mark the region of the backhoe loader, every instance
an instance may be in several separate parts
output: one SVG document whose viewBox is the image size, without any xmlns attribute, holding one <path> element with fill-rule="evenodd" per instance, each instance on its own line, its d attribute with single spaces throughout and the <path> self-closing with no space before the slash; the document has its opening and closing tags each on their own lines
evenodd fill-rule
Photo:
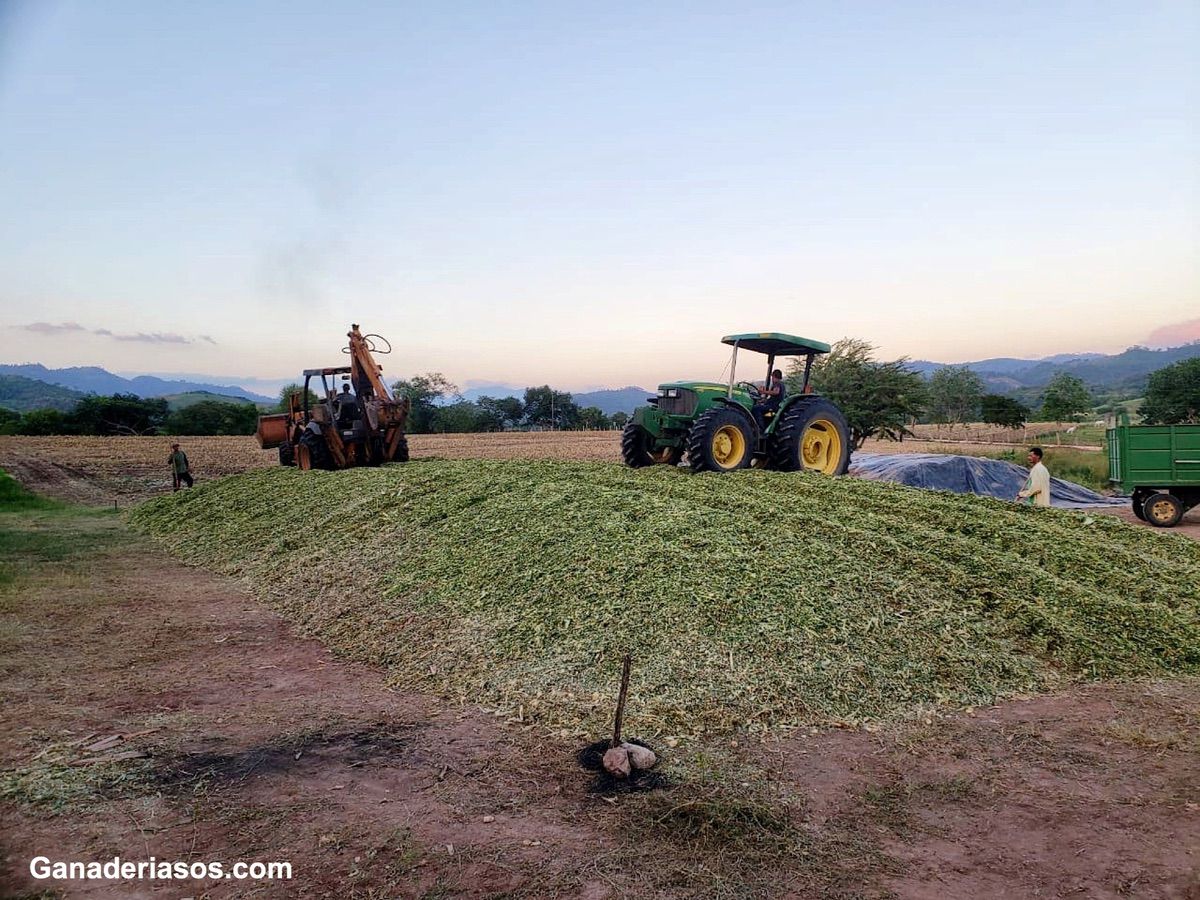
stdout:
<svg viewBox="0 0 1200 900">
<path fill-rule="evenodd" d="M 382 367 L 375 362 L 372 352 L 388 353 L 391 349 L 386 340 L 377 335 L 362 335 L 356 323 L 348 333 L 349 343 L 342 351 L 350 355 L 350 365 L 304 370 L 303 389 L 288 397 L 288 412 L 260 416 L 255 438 L 263 449 L 278 449 L 280 464 L 305 470 L 316 469 L 336 470 L 359 466 L 373 466 L 388 462 L 406 462 L 409 457 L 405 428 L 410 406 L 407 398 L 393 399 L 381 377 Z M 352 390 L 336 391 L 339 380 Z M 311 386 L 314 379 L 320 379 L 320 389 Z M 376 340 L 388 346 L 386 350 L 379 349 Z"/>
</svg>

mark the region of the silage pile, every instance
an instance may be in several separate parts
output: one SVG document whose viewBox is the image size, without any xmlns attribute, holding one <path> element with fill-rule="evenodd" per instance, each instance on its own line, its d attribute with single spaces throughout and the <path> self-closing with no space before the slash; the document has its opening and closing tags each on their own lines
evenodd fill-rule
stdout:
<svg viewBox="0 0 1200 900">
<path fill-rule="evenodd" d="M 1080 678 L 1200 672 L 1200 544 L 1105 518 L 849 479 L 754 471 L 728 476 L 695 476 L 666 466 L 637 471 L 601 463 L 437 460 L 341 474 L 272 469 L 236 476 L 145 504 L 132 515 L 136 525 L 190 561 L 240 576 L 301 629 L 355 658 L 388 666 L 396 682 L 487 706 L 502 715 L 577 732 L 601 730 L 612 709 L 619 655 L 632 651 L 635 675 L 627 717 L 639 734 L 670 736 L 741 727 L 749 730 L 903 715 L 928 704 L 983 704 L 1006 694 L 1050 688 Z"/>
</svg>

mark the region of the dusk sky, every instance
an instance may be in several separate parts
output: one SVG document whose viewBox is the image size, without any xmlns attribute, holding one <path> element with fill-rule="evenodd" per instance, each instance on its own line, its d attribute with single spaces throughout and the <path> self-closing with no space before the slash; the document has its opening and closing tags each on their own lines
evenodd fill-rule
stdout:
<svg viewBox="0 0 1200 900">
<path fill-rule="evenodd" d="M 150 3 L 0 2 L 0 361 L 103 366 L 113 371 L 291 379 L 304 367 L 337 364 L 350 322 L 389 337 L 396 351 L 383 360 L 388 379 L 438 369 L 464 387 L 480 380 L 581 389 L 720 375 L 726 332 L 774 330 L 830 341 L 848 335 L 875 342 L 881 354 L 948 361 L 1122 349 L 1134 343 L 1182 344 L 1200 334 L 1200 4 L 1186 2 L 986 3 Z"/>
</svg>

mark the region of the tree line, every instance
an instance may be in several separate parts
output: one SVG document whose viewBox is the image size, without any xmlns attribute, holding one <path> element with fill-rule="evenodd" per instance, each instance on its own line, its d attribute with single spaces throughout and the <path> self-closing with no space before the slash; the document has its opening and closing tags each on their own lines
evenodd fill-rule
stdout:
<svg viewBox="0 0 1200 900">
<path fill-rule="evenodd" d="M 874 358 L 875 348 L 865 341 L 848 337 L 834 344 L 830 353 L 816 358 L 811 375 L 813 389 L 835 402 L 846 415 L 855 448 L 873 436 L 901 440 L 915 423 L 955 424 L 981 422 L 1007 428 L 1021 428 L 1027 421 L 1074 422 L 1099 410 L 1110 414 L 1124 409 L 1119 403 L 1100 404 L 1081 379 L 1063 371 L 1050 378 L 1035 409 L 1012 397 L 986 392 L 984 380 L 967 366 L 947 366 L 933 372 L 928 379 L 910 367 L 908 358 L 882 362 Z M 1138 412 L 1145 424 L 1200 423 L 1200 357 L 1175 363 L 1150 374 L 1145 400 Z M 787 380 L 791 392 L 802 388 L 804 362 L 796 358 L 789 369 Z"/>
<path fill-rule="evenodd" d="M 908 359 L 877 361 L 874 347 L 865 341 L 848 337 L 834 344 L 831 353 L 816 358 L 811 375 L 814 389 L 837 403 L 847 417 L 856 447 L 872 436 L 901 440 L 915 422 L 955 424 L 978 422 L 1014 429 L 1029 421 L 1075 422 L 1088 415 L 1118 413 L 1124 406 L 1095 397 L 1080 378 L 1060 371 L 1045 387 L 1035 408 L 1009 396 L 986 392 L 982 377 L 965 366 L 945 366 L 926 378 L 910 367 Z M 442 373 L 430 372 L 392 384 L 393 395 L 410 399 L 409 433 L 464 433 L 512 430 L 600 430 L 623 427 L 630 417 L 622 411 L 609 416 L 595 406 L 579 407 L 570 394 L 547 385 L 526 388 L 523 397 L 484 397 L 469 402 Z M 0 406 L 0 434 L 49 435 L 253 435 L 261 411 L 252 403 L 205 399 L 172 411 L 166 399 L 116 394 L 84 397 L 68 413 L 48 408 L 19 413 Z M 1146 394 L 1138 413 L 1146 424 L 1200 423 L 1200 358 L 1191 358 L 1165 367 L 1150 374 Z M 801 389 L 804 363 L 795 360 L 788 372 L 789 391 Z M 303 390 L 299 384 L 283 387 L 274 411 L 287 411 L 290 396 Z"/>
<path fill-rule="evenodd" d="M 113 436 L 170 434 L 191 435 L 249 435 L 255 432 L 259 410 L 253 403 L 203 400 L 172 411 L 164 398 L 143 398 L 136 395 L 119 393 L 107 396 L 93 395 L 84 397 L 68 412 L 47 408 L 20 413 L 0 407 L 0 434 Z"/>
</svg>

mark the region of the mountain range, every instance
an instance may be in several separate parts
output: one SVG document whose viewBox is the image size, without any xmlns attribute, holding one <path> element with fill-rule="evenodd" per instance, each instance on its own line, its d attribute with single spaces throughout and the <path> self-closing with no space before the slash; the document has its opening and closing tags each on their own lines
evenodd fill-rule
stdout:
<svg viewBox="0 0 1200 900">
<path fill-rule="evenodd" d="M 202 392 L 259 403 L 274 403 L 276 398 L 254 393 L 237 386 L 219 385 L 193 381 L 164 379 L 156 376 L 143 375 L 130 378 L 119 376 L 98 367 L 77 367 L 50 369 L 40 364 L 0 364 L 0 375 L 18 376 L 62 387 L 85 394 L 111 395 L 117 393 L 129 393 L 148 398 L 153 398 L 192 392 Z"/>
<path fill-rule="evenodd" d="M 1176 348 L 1157 350 L 1136 346 L 1114 355 L 1089 353 L 1073 355 L 1064 354 L 1038 359 L 994 358 L 960 364 L 981 375 L 989 391 L 1005 394 L 1043 388 L 1058 372 L 1065 372 L 1083 380 L 1092 391 L 1124 393 L 1134 396 L 1141 393 L 1151 372 L 1185 359 L 1200 357 L 1200 342 L 1193 342 Z M 909 365 L 926 376 L 950 364 L 918 360 Z"/>
<path fill-rule="evenodd" d="M 1148 373 L 1182 360 L 1200 356 L 1200 340 L 1176 348 L 1157 350 L 1136 346 L 1114 355 L 1092 353 L 1062 354 L 1037 359 L 991 358 L 961 364 L 981 375 L 988 391 L 1030 399 L 1058 372 L 1066 372 L 1082 379 L 1093 392 L 1138 396 L 1144 390 Z M 126 378 L 97 367 L 48 368 L 40 364 L 0 365 L 0 406 L 21 411 L 46 406 L 67 410 L 84 394 L 132 393 L 145 397 L 167 397 L 195 393 L 268 404 L 276 399 L 235 386 L 142 375 Z M 574 393 L 571 399 L 581 407 L 596 406 L 609 416 L 620 411 L 629 413 L 654 392 L 634 385 L 620 388 Z M 523 397 L 524 387 L 502 384 L 483 384 L 462 391 L 462 398 L 473 402 L 482 397 Z M 908 364 L 925 376 L 951 364 L 917 360 Z"/>
</svg>

